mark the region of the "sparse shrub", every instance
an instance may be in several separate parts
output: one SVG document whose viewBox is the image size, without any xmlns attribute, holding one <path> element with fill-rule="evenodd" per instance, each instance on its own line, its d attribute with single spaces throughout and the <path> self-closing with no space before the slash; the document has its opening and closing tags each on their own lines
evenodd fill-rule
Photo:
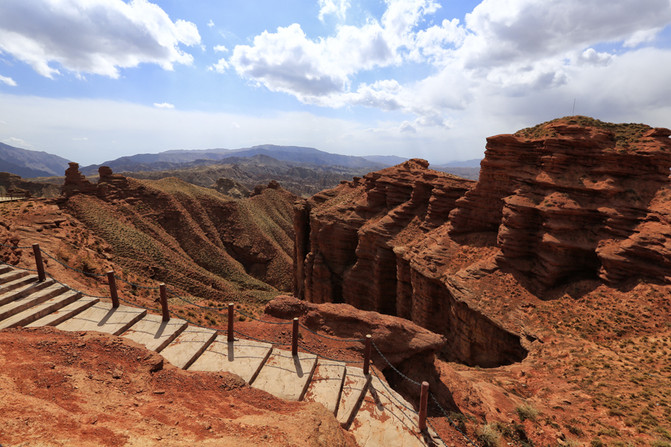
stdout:
<svg viewBox="0 0 671 447">
<path fill-rule="evenodd" d="M 494 447 L 498 446 L 500 438 L 500 434 L 496 428 L 493 424 L 487 424 L 477 429 L 476 434 L 478 441 L 485 447 Z"/>
<path fill-rule="evenodd" d="M 591 447 L 604 447 L 605 445 L 600 439 L 596 438 L 592 440 L 590 444 Z"/>
<path fill-rule="evenodd" d="M 654 447 L 671 447 L 671 443 L 667 441 L 661 440 L 656 440 L 652 442 L 651 446 Z"/>
<path fill-rule="evenodd" d="M 519 417 L 522 422 L 528 419 L 532 421 L 535 421 L 539 413 L 537 409 L 535 409 L 532 405 L 528 404 L 524 404 L 517 407 L 516 411 Z"/>
</svg>

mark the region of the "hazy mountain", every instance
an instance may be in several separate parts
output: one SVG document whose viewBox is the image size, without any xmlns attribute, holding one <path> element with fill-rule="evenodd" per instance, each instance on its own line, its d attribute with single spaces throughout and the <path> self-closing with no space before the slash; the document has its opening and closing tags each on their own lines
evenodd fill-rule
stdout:
<svg viewBox="0 0 671 447">
<path fill-rule="evenodd" d="M 480 168 L 480 163 L 482 159 L 481 158 L 475 159 L 456 161 L 451 161 L 447 163 L 439 165 L 432 165 L 431 167 L 435 169 L 442 168 L 457 168 L 455 167 L 464 168 Z"/>
<path fill-rule="evenodd" d="M 251 192 L 259 184 L 266 184 L 275 179 L 286 189 L 298 195 L 310 196 L 320 191 L 333 187 L 343 180 L 351 180 L 353 176 L 364 176 L 371 169 L 363 168 L 349 168 L 340 166 L 322 165 L 309 165 L 301 163 L 283 161 L 275 159 L 266 155 L 256 155 L 251 157 L 231 157 L 220 161 L 204 160 L 199 160 L 189 163 L 167 163 L 163 162 L 152 166 L 171 164 L 173 168 L 154 170 L 146 170 L 134 171 L 126 175 L 136 178 L 155 180 L 168 177 L 175 177 L 196 185 L 217 188 L 217 184 L 224 180 L 234 181 Z"/>
<path fill-rule="evenodd" d="M 61 157 L 41 151 L 35 151 L 18 148 L 6 144 L 0 143 L 0 171 L 15 174 L 25 178 L 55 176 L 62 176 L 67 168 L 69 161 Z"/>
<path fill-rule="evenodd" d="M 364 156 L 365 159 L 372 162 L 377 163 L 386 167 L 394 166 L 409 160 L 406 158 L 396 156 L 372 155 L 368 156 Z"/>
<path fill-rule="evenodd" d="M 336 166 L 348 168 L 374 170 L 384 167 L 382 163 L 375 162 L 363 157 L 341 155 L 329 153 L 312 148 L 293 146 L 262 145 L 249 148 L 233 149 L 179 150 L 166 151 L 155 154 L 141 154 L 123 157 L 105 162 L 100 165 L 93 165 L 82 168 L 81 172 L 86 175 L 94 174 L 101 165 L 109 166 L 114 172 L 128 172 L 166 170 L 176 169 L 190 163 L 207 164 L 207 160 L 216 162 L 235 158 L 240 159 L 263 155 L 270 157 L 276 160 L 298 164 L 302 164 L 318 166 Z"/>
</svg>

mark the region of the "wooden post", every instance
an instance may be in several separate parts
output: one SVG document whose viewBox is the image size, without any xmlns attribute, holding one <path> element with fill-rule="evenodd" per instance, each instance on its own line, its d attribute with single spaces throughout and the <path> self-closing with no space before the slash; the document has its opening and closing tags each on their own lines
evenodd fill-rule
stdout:
<svg viewBox="0 0 671 447">
<path fill-rule="evenodd" d="M 228 342 L 234 342 L 234 304 L 229 302 L 228 307 L 228 331 L 227 338 Z"/>
<path fill-rule="evenodd" d="M 298 322 L 299 322 L 298 318 L 294 318 L 293 321 L 292 342 L 292 356 L 297 356 L 298 354 L 298 333 L 299 327 Z"/>
<path fill-rule="evenodd" d="M 36 243 L 32 245 L 33 250 L 35 259 L 36 267 L 38 274 L 38 281 L 43 283 L 46 279 L 46 277 L 39 244 Z"/>
<path fill-rule="evenodd" d="M 119 301 L 117 289 L 115 280 L 114 271 L 107 271 L 108 282 L 110 290 L 110 295 L 112 300 L 113 308 L 118 308 L 120 304 L 119 305 Z"/>
<path fill-rule="evenodd" d="M 427 430 L 427 424 L 426 420 L 427 416 L 428 394 L 429 388 L 429 382 L 423 381 L 421 385 L 420 399 L 419 414 L 419 419 L 418 426 L 420 431 L 423 432 Z"/>
<path fill-rule="evenodd" d="M 370 362 L 371 352 L 372 336 L 368 333 L 365 338 L 364 356 L 364 360 L 363 371 L 364 375 L 368 375 L 369 373 Z"/>
<path fill-rule="evenodd" d="M 159 284 L 160 296 L 160 300 L 162 311 L 162 321 L 166 322 L 170 320 L 167 298 L 166 286 L 163 282 Z"/>
</svg>

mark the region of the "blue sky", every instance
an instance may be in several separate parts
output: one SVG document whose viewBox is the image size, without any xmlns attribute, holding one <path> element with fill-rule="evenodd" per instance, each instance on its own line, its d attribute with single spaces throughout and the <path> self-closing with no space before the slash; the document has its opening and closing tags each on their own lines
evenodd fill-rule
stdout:
<svg viewBox="0 0 671 447">
<path fill-rule="evenodd" d="M 128 155 L 172 149 L 235 148 L 267 143 L 310 146 L 331 152 L 356 155 L 375 154 L 425 158 L 434 163 L 482 157 L 486 136 L 505 133 L 571 113 L 575 99 L 575 113 L 615 122 L 641 122 L 671 128 L 671 0 L 493 0 L 473 1 L 397 0 L 197 0 L 1 0 L 0 5 L 0 141 L 23 148 L 48 151 L 85 165 Z"/>
</svg>

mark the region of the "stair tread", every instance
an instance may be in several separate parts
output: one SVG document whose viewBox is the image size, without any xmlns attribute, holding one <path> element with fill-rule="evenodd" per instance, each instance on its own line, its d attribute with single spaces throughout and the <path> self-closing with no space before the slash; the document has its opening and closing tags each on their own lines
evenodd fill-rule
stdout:
<svg viewBox="0 0 671 447">
<path fill-rule="evenodd" d="M 252 382 L 252 386 L 256 388 L 261 389 L 283 399 L 296 401 L 301 399 L 305 393 L 309 380 L 316 365 L 317 359 L 317 355 L 301 352 L 296 356 L 292 356 L 290 351 L 274 350 L 269 357 L 263 366 L 256 379 Z"/>
<path fill-rule="evenodd" d="M 311 380 L 304 399 L 306 401 L 320 403 L 335 415 L 339 406 L 339 402 L 343 383 L 346 375 L 346 364 L 342 362 L 338 362 L 322 359 L 318 359 L 317 366 Z"/>
<path fill-rule="evenodd" d="M 48 280 L 44 282 L 38 282 L 38 277 L 30 274 L 9 282 L 0 285 L 0 302 L 5 302 L 7 298 L 13 296 L 17 293 L 36 286 L 42 285 L 46 283 L 53 284 L 54 280 Z"/>
<path fill-rule="evenodd" d="M 25 326 L 28 327 L 55 326 L 88 308 L 100 301 L 98 298 L 84 296 L 70 304 L 47 315 Z"/>
<path fill-rule="evenodd" d="M 233 342 L 227 342 L 227 335 L 220 335 L 215 340 L 203 353 L 188 369 L 195 371 L 227 371 L 238 375 L 244 380 L 249 383 L 257 376 L 262 366 L 266 361 L 272 350 L 272 344 L 248 340 L 237 339 Z"/>
<path fill-rule="evenodd" d="M 98 302 L 86 310 L 75 316 L 57 325 L 58 329 L 70 331 L 98 331 L 118 335 L 122 333 L 147 313 L 147 310 L 126 306 L 120 306 L 117 308 L 113 308 L 111 303 L 105 302 Z"/>
<path fill-rule="evenodd" d="M 49 313 L 67 305 L 76 300 L 80 293 L 72 291 L 66 291 L 45 301 L 20 312 L 0 322 L 0 329 L 25 325 L 25 324 L 36 320 Z"/>
<path fill-rule="evenodd" d="M 18 298 L 0 306 L 0 321 L 33 306 L 49 299 L 59 293 L 59 292 L 68 290 L 66 287 L 60 284 L 51 284 L 45 288 L 39 289 L 24 296 Z"/>
<path fill-rule="evenodd" d="M 355 410 L 359 400 L 366 387 L 367 379 L 363 372 L 362 368 L 348 366 L 346 372 L 337 413 L 337 419 L 342 424 L 346 424 Z"/>
<path fill-rule="evenodd" d="M 155 314 L 148 314 L 128 329 L 122 336 L 143 345 L 148 349 L 154 351 L 159 352 L 163 349 L 181 333 L 189 323 L 181 319 L 173 318 L 166 322 L 162 321 L 162 316 Z"/>
<path fill-rule="evenodd" d="M 387 385 L 383 385 L 377 377 L 373 377 L 362 404 L 351 427 L 350 431 L 354 436 L 358 444 L 364 446 L 384 445 L 392 447 L 410 447 L 426 445 L 422 435 L 418 431 L 418 416 L 414 411 L 403 406 L 411 407 L 408 403 Z M 395 398 L 399 398 L 403 405 L 398 402 Z"/>
<path fill-rule="evenodd" d="M 186 369 L 194 362 L 216 337 L 217 332 L 215 330 L 193 326 L 189 325 L 182 333 L 163 350 L 161 351 L 161 355 L 172 364 L 179 368 Z"/>
</svg>

